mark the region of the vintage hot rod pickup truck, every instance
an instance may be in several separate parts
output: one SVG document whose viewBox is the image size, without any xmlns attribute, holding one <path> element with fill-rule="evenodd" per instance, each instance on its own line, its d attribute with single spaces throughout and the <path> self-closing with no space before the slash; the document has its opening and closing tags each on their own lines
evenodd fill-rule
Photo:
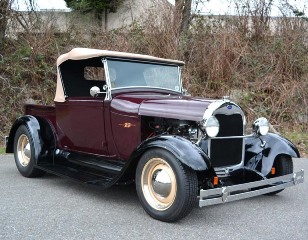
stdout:
<svg viewBox="0 0 308 240">
<path fill-rule="evenodd" d="M 106 188 L 116 184 L 135 183 L 138 196 L 145 211 L 154 218 L 168 222 L 179 220 L 189 213 L 198 200 L 200 207 L 232 201 L 264 194 L 275 194 L 290 186 L 304 181 L 304 170 L 294 173 L 292 159 L 300 156 L 296 146 L 278 134 L 269 133 L 269 124 L 266 118 L 259 118 L 252 125 L 252 134 L 246 134 L 246 118 L 240 106 L 225 97 L 221 99 L 205 99 L 188 96 L 182 87 L 181 70 L 184 62 L 143 55 L 92 49 L 77 48 L 57 58 L 57 85 L 54 106 L 25 105 L 25 115 L 17 119 L 6 139 L 6 153 L 13 153 L 18 170 L 24 177 L 37 177 L 47 172 L 71 178 L 89 184 L 95 184 Z"/>
</svg>

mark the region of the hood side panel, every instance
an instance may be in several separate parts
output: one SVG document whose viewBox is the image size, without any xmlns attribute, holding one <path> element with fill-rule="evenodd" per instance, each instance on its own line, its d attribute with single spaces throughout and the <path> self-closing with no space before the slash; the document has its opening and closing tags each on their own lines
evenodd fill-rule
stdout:
<svg viewBox="0 0 308 240">
<path fill-rule="evenodd" d="M 177 95 L 155 94 L 125 94 L 119 95 L 111 101 L 112 111 L 119 113 L 131 115 L 136 115 L 156 117 L 170 118 L 182 120 L 199 121 L 203 119 L 204 112 L 213 101 L 208 99 L 201 99 L 181 96 Z"/>
<path fill-rule="evenodd" d="M 189 99 L 160 99 L 158 100 L 148 100 L 141 103 L 139 110 L 139 115 L 158 117 L 170 118 L 183 120 L 200 121 L 203 119 L 203 115 L 209 104 L 208 102 L 200 101 Z"/>
</svg>

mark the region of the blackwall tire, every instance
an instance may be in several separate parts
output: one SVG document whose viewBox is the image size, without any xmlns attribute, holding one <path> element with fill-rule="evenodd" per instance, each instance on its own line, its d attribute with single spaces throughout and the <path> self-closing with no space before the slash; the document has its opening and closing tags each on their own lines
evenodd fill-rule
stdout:
<svg viewBox="0 0 308 240">
<path fill-rule="evenodd" d="M 22 125 L 17 129 L 14 140 L 14 156 L 16 165 L 18 170 L 23 176 L 28 177 L 35 177 L 42 176 L 45 172 L 39 169 L 36 169 L 35 166 L 36 158 L 35 160 L 34 148 L 33 139 L 28 130 L 26 126 Z"/>
<path fill-rule="evenodd" d="M 151 216 L 156 219 L 167 222 L 174 222 L 188 215 L 191 211 L 196 202 L 197 196 L 198 182 L 196 172 L 181 163 L 173 154 L 161 149 L 152 149 L 145 153 L 141 158 L 138 164 L 136 172 L 136 187 L 138 196 L 141 203 L 146 212 Z"/>
<path fill-rule="evenodd" d="M 281 155 L 276 158 L 274 163 L 275 171 L 276 171 L 274 176 L 270 176 L 273 177 L 277 177 L 293 173 L 293 162 L 291 157 L 286 155 Z M 279 193 L 283 191 L 285 189 L 281 189 L 281 190 L 276 191 L 266 194 L 267 195 L 274 195 Z"/>
</svg>

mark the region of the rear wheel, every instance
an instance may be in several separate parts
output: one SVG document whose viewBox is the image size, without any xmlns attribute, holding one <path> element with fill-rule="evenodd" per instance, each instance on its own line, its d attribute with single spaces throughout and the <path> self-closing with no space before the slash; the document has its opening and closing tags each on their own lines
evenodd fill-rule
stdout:
<svg viewBox="0 0 308 240">
<path fill-rule="evenodd" d="M 275 174 L 271 177 L 277 177 L 293 173 L 293 162 L 291 157 L 287 155 L 279 155 L 275 160 L 273 167 L 275 167 Z M 285 189 L 281 189 L 281 190 L 276 191 L 266 194 L 269 195 L 274 195 L 284 190 Z"/>
<path fill-rule="evenodd" d="M 156 219 L 167 222 L 172 222 L 180 219 L 186 216 L 192 209 L 196 201 L 198 183 L 196 173 L 195 171 L 182 164 L 173 154 L 161 149 L 152 149 L 145 153 L 141 158 L 138 164 L 136 172 L 136 183 L 137 193 L 141 203 L 146 212 L 151 216 Z"/>
<path fill-rule="evenodd" d="M 22 175 L 26 177 L 35 177 L 43 175 L 45 172 L 41 170 L 35 168 L 35 161 L 34 146 L 32 138 L 26 126 L 22 125 L 17 129 L 14 140 L 14 155 L 15 161 L 17 168 Z"/>
</svg>

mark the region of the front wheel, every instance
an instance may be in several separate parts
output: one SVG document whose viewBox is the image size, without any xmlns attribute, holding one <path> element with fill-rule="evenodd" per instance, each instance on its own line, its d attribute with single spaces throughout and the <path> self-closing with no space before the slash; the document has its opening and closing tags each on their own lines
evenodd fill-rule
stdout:
<svg viewBox="0 0 308 240">
<path fill-rule="evenodd" d="M 275 174 L 271 177 L 277 177 L 293 173 L 293 162 L 291 157 L 287 155 L 279 155 L 275 160 L 273 167 L 275 167 Z M 279 193 L 285 189 L 282 189 L 280 190 L 268 193 L 267 195 L 274 195 Z"/>
<path fill-rule="evenodd" d="M 45 172 L 41 170 L 35 168 L 35 159 L 33 139 L 26 126 L 22 125 L 17 129 L 14 140 L 14 155 L 15 161 L 17 168 L 22 175 L 26 177 L 35 177 L 43 175 Z"/>
<path fill-rule="evenodd" d="M 190 213 L 196 201 L 197 195 L 198 182 L 196 172 L 181 163 L 173 154 L 161 149 L 152 149 L 145 153 L 141 158 L 138 164 L 136 172 L 136 183 L 137 193 L 141 203 L 146 212 L 151 216 L 156 219 L 167 222 L 172 222 L 181 219 Z"/>
</svg>

